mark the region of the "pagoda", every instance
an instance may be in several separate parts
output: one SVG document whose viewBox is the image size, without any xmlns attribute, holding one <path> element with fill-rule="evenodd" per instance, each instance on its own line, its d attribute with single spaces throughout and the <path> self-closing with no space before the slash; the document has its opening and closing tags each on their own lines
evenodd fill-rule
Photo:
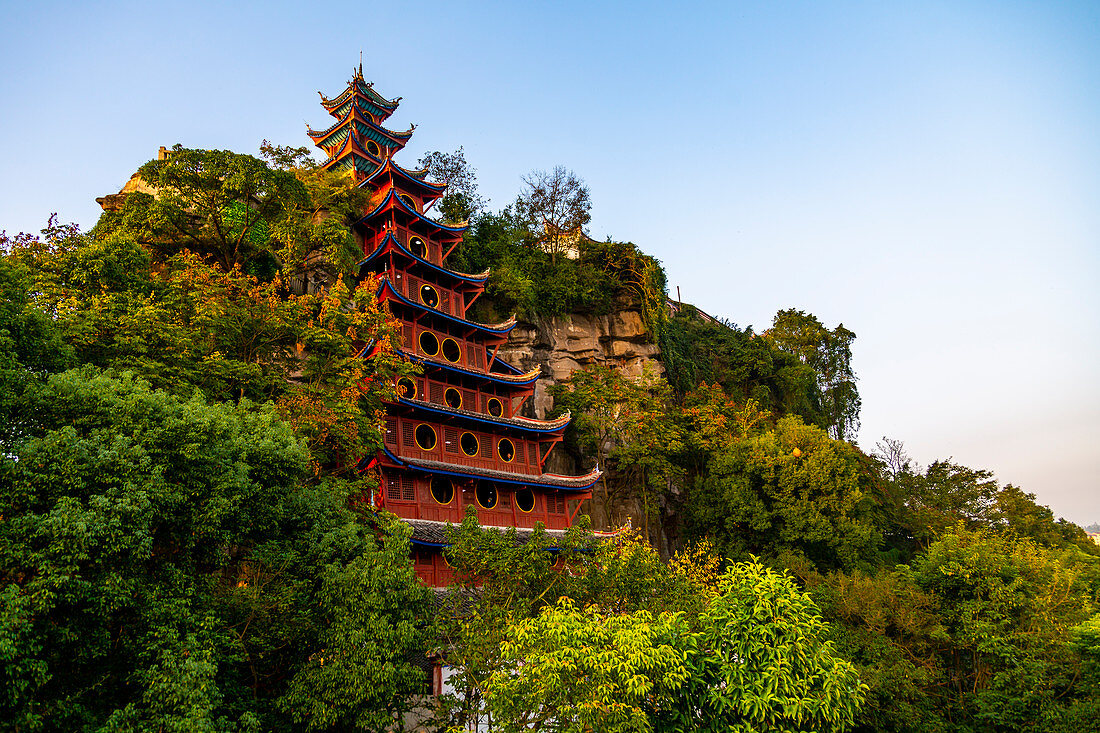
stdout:
<svg viewBox="0 0 1100 733">
<path fill-rule="evenodd" d="M 439 222 L 424 213 L 444 194 L 445 186 L 427 180 L 427 170 L 407 170 L 392 160 L 408 141 L 414 128 L 398 133 L 382 126 L 401 100 L 384 98 L 364 79 L 361 63 L 341 95 L 330 99 L 321 94 L 322 105 L 337 121 L 325 131 L 306 130 L 314 143 L 328 154 L 324 168 L 353 173 L 356 184 L 369 190 L 372 198 L 354 228 L 364 250 L 359 274 L 378 277 L 377 296 L 402 327 L 401 355 L 423 368 L 420 376 L 396 378 L 396 399 L 386 404 L 384 447 L 372 463 L 381 470 L 381 485 L 374 502 L 412 525 L 416 573 L 426 584 L 437 587 L 449 584 L 452 572 L 442 556 L 447 523 L 461 523 L 467 506 L 474 505 L 481 525 L 529 532 L 540 521 L 551 535 L 563 533 L 572 523 L 599 476 L 598 469 L 582 476 L 556 475 L 543 471 L 552 448 L 562 440 L 570 415 L 547 421 L 521 415 L 541 371 L 523 372 L 497 357 L 516 324 L 515 318 L 492 325 L 468 320 L 467 312 L 484 291 L 489 273 L 465 274 L 448 268 L 445 261 L 460 243 L 467 225 Z"/>
</svg>

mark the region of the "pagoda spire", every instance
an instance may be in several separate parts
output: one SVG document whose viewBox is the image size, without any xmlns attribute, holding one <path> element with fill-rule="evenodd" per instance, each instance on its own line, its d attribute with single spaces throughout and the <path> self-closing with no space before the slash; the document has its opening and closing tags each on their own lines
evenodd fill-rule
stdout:
<svg viewBox="0 0 1100 733">
<path fill-rule="evenodd" d="M 307 126 L 307 134 L 328 156 L 322 167 L 332 170 L 351 170 L 357 182 L 361 183 L 384 167 L 387 160 L 403 148 L 412 135 L 415 125 L 403 132 L 388 129 L 382 124 L 397 108 L 401 98 L 388 99 L 374 90 L 374 84 L 365 80 L 361 59 L 342 93 L 331 99 L 319 91 L 322 105 L 337 121 L 329 127 L 319 131 Z"/>
</svg>

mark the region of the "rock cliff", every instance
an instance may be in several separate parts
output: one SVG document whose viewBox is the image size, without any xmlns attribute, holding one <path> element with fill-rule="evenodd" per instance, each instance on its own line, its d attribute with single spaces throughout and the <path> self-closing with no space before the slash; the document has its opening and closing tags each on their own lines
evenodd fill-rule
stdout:
<svg viewBox="0 0 1100 733">
<path fill-rule="evenodd" d="M 510 341 L 501 349 L 500 357 L 524 369 L 540 368 L 544 376 L 537 381 L 534 397 L 525 408 L 529 417 L 545 418 L 553 409 L 554 401 L 549 392 L 550 387 L 569 378 L 574 371 L 595 365 L 608 366 L 630 377 L 640 376 L 648 370 L 656 374 L 663 374 L 664 368 L 659 358 L 660 350 L 652 340 L 640 312 L 628 306 L 610 315 L 594 316 L 577 314 L 521 323 L 513 330 Z M 581 510 L 592 517 L 594 529 L 604 529 L 630 522 L 639 528 L 645 523 L 642 509 L 633 499 L 610 506 L 600 486 L 596 486 L 591 504 Z M 570 450 L 567 446 L 561 446 L 552 452 L 545 469 L 550 472 L 570 475 L 585 471 L 592 467 L 592 458 Z"/>
<path fill-rule="evenodd" d="M 640 376 L 648 368 L 658 374 L 663 373 L 659 348 L 652 341 L 639 311 L 630 309 L 603 316 L 571 315 L 532 322 L 521 322 L 512 332 L 510 341 L 500 349 L 500 358 L 526 370 L 540 367 L 544 375 L 537 383 L 531 406 L 531 417 L 545 418 L 554 405 L 548 391 L 549 387 L 569 378 L 575 370 L 595 365 L 609 366 L 627 376 Z"/>
</svg>

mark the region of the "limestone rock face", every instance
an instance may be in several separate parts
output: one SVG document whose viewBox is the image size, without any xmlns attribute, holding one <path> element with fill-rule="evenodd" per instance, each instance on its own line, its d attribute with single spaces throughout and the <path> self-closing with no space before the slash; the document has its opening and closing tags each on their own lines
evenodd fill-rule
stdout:
<svg viewBox="0 0 1100 733">
<path fill-rule="evenodd" d="M 554 405 L 547 391 L 549 387 L 569 378 L 575 370 L 597 364 L 611 367 L 629 377 L 641 376 L 647 369 L 656 374 L 663 374 L 663 366 L 659 360 L 660 349 L 648 339 L 648 334 L 640 312 L 633 310 L 623 310 L 607 316 L 572 315 L 552 318 L 533 323 L 523 321 L 512 331 L 510 341 L 500 350 L 500 358 L 524 369 L 541 368 L 543 376 L 536 384 L 531 417 L 545 418 Z"/>
<path fill-rule="evenodd" d="M 526 371 L 539 367 L 543 376 L 536 382 L 534 397 L 525 404 L 524 412 L 530 417 L 546 418 L 554 406 L 549 388 L 569 378 L 576 370 L 597 365 L 608 366 L 628 377 L 638 377 L 648 372 L 659 375 L 664 374 L 659 347 L 651 341 L 640 311 L 627 307 L 606 317 L 575 314 L 530 322 L 521 321 L 511 333 L 510 341 L 500 349 L 498 357 Z M 627 520 L 637 527 L 649 527 L 644 509 L 635 496 L 610 501 L 603 483 L 594 487 L 592 499 L 581 507 L 581 512 L 590 516 L 595 529 L 604 530 L 622 526 Z M 545 467 L 546 472 L 573 475 L 593 468 L 593 457 L 573 453 L 563 445 L 552 451 Z M 653 539 L 666 555 L 669 541 L 661 519 L 653 523 Z"/>
</svg>

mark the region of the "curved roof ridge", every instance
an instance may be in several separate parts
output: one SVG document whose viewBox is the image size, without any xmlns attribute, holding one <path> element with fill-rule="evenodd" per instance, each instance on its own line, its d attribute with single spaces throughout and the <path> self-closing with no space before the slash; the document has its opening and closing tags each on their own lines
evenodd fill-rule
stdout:
<svg viewBox="0 0 1100 733">
<path fill-rule="evenodd" d="M 434 189 L 441 194 L 447 188 L 447 184 L 434 183 L 416 175 L 395 162 L 391 156 L 386 159 L 386 166 L 390 166 L 397 172 L 403 175 L 412 182 L 430 189 Z M 383 172 L 385 168 L 380 168 L 374 172 L 366 179 L 357 185 L 362 186 L 367 184 L 376 176 Z"/>
<path fill-rule="evenodd" d="M 469 220 L 457 223 L 453 225 L 448 225 L 430 218 L 412 208 L 403 200 L 398 197 L 398 201 L 405 210 L 423 220 L 445 229 L 456 231 L 464 231 L 469 228 L 470 224 Z"/>
<path fill-rule="evenodd" d="M 414 260 L 433 269 L 450 275 L 463 280 L 481 283 L 488 279 L 491 270 L 487 269 L 483 273 L 470 274 L 444 268 L 418 256 L 397 240 L 392 231 L 387 231 L 381 242 L 373 251 L 356 265 L 361 266 L 383 252 L 387 240 L 392 240 L 395 247 Z"/>
<path fill-rule="evenodd" d="M 483 324 L 458 317 L 414 301 L 408 298 L 397 290 L 385 274 L 382 278 L 383 282 L 375 295 L 381 296 L 382 290 L 388 288 L 401 302 L 412 307 L 417 308 L 429 313 L 437 314 L 447 320 L 480 330 L 488 331 L 505 335 L 515 327 L 517 320 L 514 314 L 508 320 L 495 324 Z"/>
<path fill-rule="evenodd" d="M 446 405 L 413 398 L 399 397 L 398 402 L 403 403 L 437 412 L 467 417 L 486 422 L 490 422 L 511 427 L 515 427 L 543 432 L 554 432 L 563 428 L 571 421 L 571 413 L 567 412 L 557 418 L 546 420 L 522 417 L 505 418 L 492 416 L 487 414 L 461 408 L 454 408 Z"/>
<path fill-rule="evenodd" d="M 512 374 L 503 374 L 473 369 L 456 364 L 438 360 L 410 352 L 398 346 L 396 352 L 415 362 L 422 363 L 471 376 L 477 378 L 485 378 L 507 384 L 526 386 L 537 380 L 542 374 L 541 368 L 537 368 L 524 373 Z"/>
<path fill-rule="evenodd" d="M 343 115 L 339 117 L 335 123 L 328 128 L 322 131 L 313 130 L 307 123 L 307 134 L 313 139 L 316 144 L 330 136 L 341 127 L 356 118 L 361 123 L 377 129 L 385 136 L 398 143 L 409 140 L 417 125 L 411 124 L 409 130 L 402 132 L 395 131 L 375 122 L 370 114 L 362 109 L 357 101 L 353 101 Z"/>
<path fill-rule="evenodd" d="M 395 189 L 391 188 L 385 197 L 369 212 L 358 219 L 357 223 L 363 222 L 379 213 L 387 205 L 395 200 L 406 211 L 422 221 L 443 230 L 457 233 L 461 233 L 469 228 L 469 223 L 465 222 L 459 225 L 450 225 L 439 222 L 426 216 L 412 208 L 398 196 Z"/>
<path fill-rule="evenodd" d="M 340 106 L 357 93 L 369 99 L 381 108 L 392 112 L 397 108 L 402 97 L 397 97 L 389 101 L 373 88 L 373 82 L 366 82 L 361 67 L 353 72 L 353 78 L 348 81 L 346 89 L 334 98 L 329 98 L 322 92 L 318 91 L 323 106 L 328 110 Z"/>
<path fill-rule="evenodd" d="M 514 473 L 492 469 L 486 469 L 432 460 L 400 457 L 383 447 L 384 454 L 399 465 L 421 470 L 426 472 L 472 478 L 487 478 L 497 482 L 523 486 L 536 486 L 577 491 L 582 491 L 592 487 L 603 473 L 598 468 L 580 476 L 566 476 L 555 474 L 528 474 Z"/>
</svg>

